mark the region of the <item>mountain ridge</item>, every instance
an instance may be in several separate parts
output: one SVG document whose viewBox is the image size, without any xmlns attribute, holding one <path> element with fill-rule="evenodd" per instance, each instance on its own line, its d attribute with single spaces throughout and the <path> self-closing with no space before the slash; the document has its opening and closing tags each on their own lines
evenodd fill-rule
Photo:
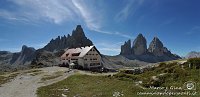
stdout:
<svg viewBox="0 0 200 97">
<path fill-rule="evenodd" d="M 23 46 L 21 52 L 13 53 L 12 53 L 5 51 L 0 51 L 0 58 L 3 60 L 0 60 L 0 65 L 5 67 L 6 68 L 11 68 L 7 66 L 18 67 L 25 67 L 29 66 L 36 67 L 40 67 L 51 66 L 60 64 L 60 56 L 65 52 L 64 49 L 80 47 L 93 45 L 93 42 L 85 36 L 83 29 L 81 25 L 77 25 L 77 27 L 73 30 L 72 31 L 71 35 L 69 34 L 62 36 L 58 36 L 57 38 L 53 39 L 46 45 L 43 48 L 35 50 L 35 49 L 31 47 Z M 113 56 L 102 55 L 103 66 L 109 68 L 114 68 L 114 69 L 128 66 L 132 67 L 137 66 L 144 66 L 145 64 L 164 61 L 169 60 L 174 60 L 179 58 L 179 57 L 168 52 L 167 48 L 165 48 L 160 40 L 156 38 L 154 39 L 153 40 L 148 49 L 147 48 L 146 42 L 147 42 L 145 38 L 142 34 L 139 34 L 137 38 L 133 41 L 133 46 L 131 46 L 131 40 L 128 40 L 125 44 L 121 46 L 121 51 L 119 55 Z M 164 51 L 167 53 L 166 56 L 161 56 Z M 163 52 L 159 52 L 161 47 Z M 160 53 L 159 57 L 155 54 Z M 157 44 L 158 46 L 160 48 L 157 48 Z"/>
<path fill-rule="evenodd" d="M 93 45 L 93 42 L 85 36 L 84 32 L 81 26 L 82 25 L 77 25 L 76 29 L 72 31 L 72 35 L 68 34 L 66 37 L 65 35 L 60 37 L 59 35 L 58 37 L 54 39 L 50 39 L 52 40 L 45 46 L 40 50 L 52 51 L 51 52 L 55 50 L 59 51 L 60 50 L 68 48 L 73 48 L 85 46 L 89 46 Z"/>
<path fill-rule="evenodd" d="M 179 59 L 182 58 L 177 55 L 173 54 L 165 47 L 164 46 L 162 42 L 160 41 L 158 37 L 154 37 L 150 44 L 149 45 L 148 50 L 147 47 L 147 42 L 145 37 L 140 33 L 133 42 L 133 46 L 131 48 L 130 40 L 126 41 L 125 42 L 121 47 L 121 50 L 120 55 L 124 56 L 130 59 L 136 59 L 147 62 L 156 62 L 167 61 L 172 60 Z"/>
</svg>

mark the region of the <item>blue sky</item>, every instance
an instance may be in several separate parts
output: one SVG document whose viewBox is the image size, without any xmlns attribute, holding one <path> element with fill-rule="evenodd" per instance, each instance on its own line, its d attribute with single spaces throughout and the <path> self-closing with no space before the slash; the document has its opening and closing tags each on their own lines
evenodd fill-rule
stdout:
<svg viewBox="0 0 200 97">
<path fill-rule="evenodd" d="M 127 40 L 130 39 L 133 41 L 138 34 L 141 33 L 145 36 L 149 45 L 154 36 L 159 37 L 166 47 L 172 52 L 182 56 L 186 55 L 189 51 L 200 51 L 200 43 L 199 45 L 200 37 L 200 0 L 0 0 L 0 50 L 5 50 L 15 52 L 21 50 L 21 46 L 24 45 L 31 46 L 35 48 L 41 48 L 46 44 L 53 38 L 55 38 L 60 35 L 60 36 L 70 34 L 77 24 L 81 24 L 84 29 L 86 36 L 93 41 L 102 54 L 113 55 L 119 54 L 120 50 L 120 46 Z"/>
</svg>

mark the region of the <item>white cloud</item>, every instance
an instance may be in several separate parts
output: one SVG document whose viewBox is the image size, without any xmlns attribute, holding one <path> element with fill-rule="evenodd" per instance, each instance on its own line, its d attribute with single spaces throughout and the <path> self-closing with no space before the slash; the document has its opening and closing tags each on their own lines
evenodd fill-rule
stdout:
<svg viewBox="0 0 200 97">
<path fill-rule="evenodd" d="M 49 21 L 54 23 L 59 24 L 65 21 L 70 20 L 75 17 L 75 15 L 73 11 L 68 7 L 72 7 L 71 6 L 67 6 L 73 4 L 69 1 L 57 0 L 8 0 L 13 3 L 18 7 L 14 10 L 16 11 L 2 10 L 0 10 L 0 16 L 11 20 L 17 20 L 28 21 L 26 20 L 33 21 L 37 21 L 44 20 L 49 22 Z"/>
<path fill-rule="evenodd" d="M 175 18 L 171 18 L 171 19 L 166 20 L 162 22 L 159 26 L 164 26 L 168 25 L 172 23 L 176 20 Z"/>
<path fill-rule="evenodd" d="M 100 14 L 96 11 L 95 11 L 91 9 L 95 9 L 94 7 L 92 8 L 88 8 L 88 4 L 87 6 L 85 2 L 82 1 L 84 0 L 72 0 L 72 1 L 75 6 L 79 11 L 80 12 L 82 17 L 83 17 L 83 19 L 85 22 L 88 28 L 93 31 L 105 34 L 116 35 L 127 38 L 132 38 L 128 35 L 126 35 L 124 34 L 119 32 L 115 32 L 105 31 L 101 30 L 101 22 L 99 21 L 103 20 L 100 18 L 102 18 Z"/>
<path fill-rule="evenodd" d="M 143 4 L 144 0 L 130 0 L 126 1 L 126 3 L 124 7 L 124 8 L 121 9 L 116 15 L 114 19 L 118 22 L 126 20 L 130 14 L 134 14 L 139 7 L 139 6 Z"/>
<path fill-rule="evenodd" d="M 85 22 L 89 29 L 90 27 L 91 31 L 93 29 L 100 29 L 101 25 L 100 20 L 101 22 L 100 18 L 102 18 L 99 16 L 102 16 L 98 14 L 100 13 L 96 13 L 98 12 L 91 10 L 95 8 L 96 7 L 90 8 L 88 8 L 88 5 L 82 0 L 72 0 L 72 1 L 75 6 L 79 11 L 80 14 L 81 12 L 81 15 L 83 18 Z"/>
<path fill-rule="evenodd" d="M 17 6 L 17 8 L 13 11 L 8 10 L 4 9 L 0 9 L 0 16 L 9 20 L 30 22 L 35 21 L 45 21 L 52 22 L 56 24 L 60 24 L 67 21 L 79 21 L 81 17 L 83 20 L 90 29 L 99 29 L 101 25 L 100 22 L 101 17 L 100 13 L 97 12 L 95 8 L 95 5 L 92 5 L 91 1 L 89 2 L 81 0 L 66 0 L 68 1 L 60 0 L 8 0 Z"/>
<path fill-rule="evenodd" d="M 103 31 L 102 28 L 103 14 L 99 11 L 103 9 L 101 7 L 97 7 L 95 3 L 91 1 L 79 0 L 31 0 L 8 0 L 17 6 L 18 7 L 14 10 L 16 11 L 11 11 L 4 9 L 0 9 L 0 17 L 6 18 L 7 19 L 11 21 L 19 21 L 25 23 L 32 24 L 36 24 L 43 21 L 50 22 L 57 24 L 61 24 L 70 21 L 79 22 L 82 20 L 90 30 L 105 34 L 116 35 L 127 38 L 131 38 L 130 36 L 125 34 L 125 33 L 114 31 L 116 32 L 107 31 Z M 128 12 L 132 4 L 127 6 L 129 7 L 124 9 Z"/>
<path fill-rule="evenodd" d="M 133 38 L 129 35 L 125 35 L 127 34 L 119 32 L 114 31 L 116 32 L 105 31 L 97 29 L 93 29 L 93 31 L 97 32 L 111 35 L 115 35 L 123 37 L 130 39 Z"/>
<path fill-rule="evenodd" d="M 187 35 L 189 35 L 200 32 L 200 26 L 196 26 L 192 27 L 190 31 L 186 32 Z"/>
</svg>

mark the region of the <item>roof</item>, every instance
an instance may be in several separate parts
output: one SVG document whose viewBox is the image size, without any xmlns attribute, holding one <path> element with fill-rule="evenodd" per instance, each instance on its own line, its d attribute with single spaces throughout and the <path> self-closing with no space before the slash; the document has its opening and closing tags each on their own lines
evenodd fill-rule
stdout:
<svg viewBox="0 0 200 97">
<path fill-rule="evenodd" d="M 84 57 L 87 53 L 88 52 L 93 48 L 95 48 L 99 54 L 100 54 L 98 50 L 97 50 L 95 46 L 88 46 L 84 47 L 76 48 L 67 49 L 67 51 L 60 57 L 63 58 L 61 57 L 66 57 L 66 54 L 69 54 L 68 57 L 71 57 L 73 53 L 74 54 L 78 54 L 78 53 L 80 54 L 76 57 Z"/>
</svg>

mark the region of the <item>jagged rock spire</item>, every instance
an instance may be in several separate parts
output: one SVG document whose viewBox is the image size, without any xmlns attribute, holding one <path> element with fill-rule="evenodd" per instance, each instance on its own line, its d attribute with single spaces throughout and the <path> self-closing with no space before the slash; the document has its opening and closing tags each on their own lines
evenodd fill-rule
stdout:
<svg viewBox="0 0 200 97">
<path fill-rule="evenodd" d="M 132 50 L 133 48 L 133 54 L 137 55 L 141 55 L 146 53 L 147 51 L 147 43 L 145 37 L 141 34 L 139 34 L 135 40 L 134 39 Z"/>
<path fill-rule="evenodd" d="M 148 52 L 152 53 L 157 56 L 162 56 L 164 53 L 164 49 L 167 49 L 165 48 L 164 48 L 163 43 L 157 38 L 159 37 L 154 37 L 149 46 L 148 51 Z"/>
<path fill-rule="evenodd" d="M 127 55 L 131 53 L 131 40 L 128 40 L 128 41 L 124 43 L 125 44 L 121 46 L 121 50 L 120 54 L 123 55 Z"/>
<path fill-rule="evenodd" d="M 82 25 L 77 25 L 76 29 L 72 31 L 72 35 L 70 37 L 69 33 L 66 38 L 66 36 L 62 37 L 58 36 L 56 39 L 52 39 L 43 49 L 44 50 L 50 51 L 59 50 L 67 48 L 72 48 L 85 46 L 89 46 L 93 45 L 92 41 L 90 40 L 86 37 L 84 32 L 81 26 Z"/>
</svg>

